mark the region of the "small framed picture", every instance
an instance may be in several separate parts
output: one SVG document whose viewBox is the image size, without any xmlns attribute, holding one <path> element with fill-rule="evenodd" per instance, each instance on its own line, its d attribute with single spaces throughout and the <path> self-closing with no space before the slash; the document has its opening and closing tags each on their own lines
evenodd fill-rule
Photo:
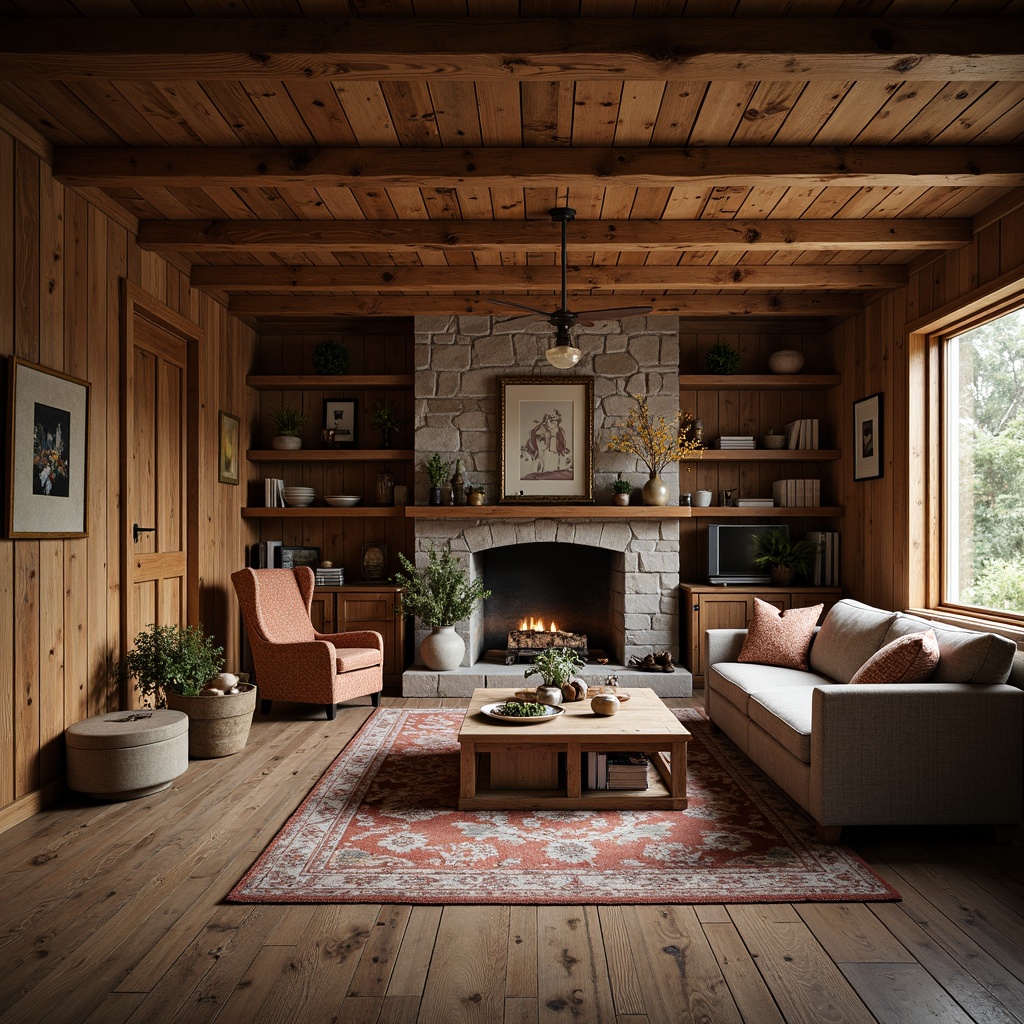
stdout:
<svg viewBox="0 0 1024 1024">
<path fill-rule="evenodd" d="M 315 572 L 319 565 L 320 559 L 320 549 L 316 547 L 281 547 L 281 568 L 290 569 L 302 566 L 308 566 Z"/>
<path fill-rule="evenodd" d="M 239 469 L 240 455 L 239 451 L 240 431 L 240 418 L 220 410 L 218 414 L 219 438 L 218 469 L 218 482 L 235 485 L 239 485 Z"/>
<path fill-rule="evenodd" d="M 357 441 L 357 402 L 353 399 L 344 400 L 325 400 L 324 425 L 324 438 L 329 438 L 328 445 L 337 448 L 355 448 Z"/>
<path fill-rule="evenodd" d="M 7 536 L 11 538 L 87 537 L 87 498 L 89 383 L 48 368 L 11 356 L 9 363 L 7 493 Z"/>
<path fill-rule="evenodd" d="M 883 475 L 883 450 L 882 393 L 877 393 L 853 403 L 853 454 L 854 480 L 858 481 L 879 478 Z"/>
</svg>

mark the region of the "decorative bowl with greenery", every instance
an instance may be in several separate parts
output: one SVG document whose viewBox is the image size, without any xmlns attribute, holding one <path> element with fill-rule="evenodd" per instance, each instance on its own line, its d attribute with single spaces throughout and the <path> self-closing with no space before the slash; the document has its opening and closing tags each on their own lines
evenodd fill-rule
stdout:
<svg viewBox="0 0 1024 1024">
<path fill-rule="evenodd" d="M 427 565 L 419 570 L 402 552 L 397 555 L 404 572 L 395 575 L 392 581 L 406 588 L 402 598 L 404 609 L 419 618 L 423 624 L 432 628 L 451 626 L 469 616 L 477 602 L 491 596 L 480 578 L 470 581 L 468 573 L 451 554 L 450 549 L 439 552 L 432 543 L 429 548 Z"/>
<path fill-rule="evenodd" d="M 561 688 L 571 681 L 584 664 L 574 650 L 567 648 L 550 648 L 539 653 L 525 672 L 524 678 L 529 678 L 534 675 L 541 674 L 543 685 Z"/>
<path fill-rule="evenodd" d="M 315 372 L 319 375 L 345 375 L 349 369 L 351 358 L 348 348 L 340 341 L 329 339 L 321 342 L 314 349 L 312 355 L 312 361 Z"/>
<path fill-rule="evenodd" d="M 812 570 L 819 545 L 807 539 L 797 541 L 792 539 L 787 531 L 776 529 L 764 534 L 758 534 L 755 538 L 756 552 L 753 562 L 758 568 L 771 570 L 774 582 L 789 583 L 796 574 L 806 576 Z"/>
<path fill-rule="evenodd" d="M 270 415 L 275 429 L 276 436 L 300 436 L 302 428 L 306 422 L 306 417 L 297 409 L 285 403 L 273 410 Z"/>
<path fill-rule="evenodd" d="M 708 350 L 705 359 L 706 368 L 710 374 L 719 375 L 732 375 L 737 373 L 740 367 L 741 359 L 739 353 L 726 343 L 717 343 Z"/>
<path fill-rule="evenodd" d="M 135 687 L 143 698 L 145 706 L 165 707 L 167 692 L 171 690 L 183 696 L 197 696 L 204 687 L 219 674 L 224 663 L 224 649 L 214 644 L 214 638 L 205 634 L 201 626 L 184 627 L 150 624 L 145 631 L 140 632 L 135 639 L 132 649 L 118 665 L 118 677 L 136 679 Z"/>
</svg>

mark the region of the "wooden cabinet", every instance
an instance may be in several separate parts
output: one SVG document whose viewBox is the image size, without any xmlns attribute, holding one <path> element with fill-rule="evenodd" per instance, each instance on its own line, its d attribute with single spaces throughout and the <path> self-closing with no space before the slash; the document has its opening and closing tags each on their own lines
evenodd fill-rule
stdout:
<svg viewBox="0 0 1024 1024">
<path fill-rule="evenodd" d="M 717 586 L 687 583 L 680 586 L 682 643 L 681 648 L 686 666 L 692 673 L 695 685 L 703 685 L 703 638 L 705 630 L 724 628 L 745 628 L 753 615 L 754 599 L 759 598 L 782 609 L 811 606 L 820 603 L 824 605 L 822 615 L 843 596 L 840 588 L 805 587 L 776 588 L 769 586 Z"/>
<path fill-rule="evenodd" d="M 367 583 L 333 588 L 317 587 L 314 592 L 311 616 L 315 628 L 325 633 L 361 630 L 374 630 L 382 635 L 384 642 L 384 693 L 391 695 L 401 695 L 401 676 L 410 659 L 408 648 L 412 634 L 406 627 L 407 618 L 401 607 L 402 589 L 396 585 Z"/>
</svg>

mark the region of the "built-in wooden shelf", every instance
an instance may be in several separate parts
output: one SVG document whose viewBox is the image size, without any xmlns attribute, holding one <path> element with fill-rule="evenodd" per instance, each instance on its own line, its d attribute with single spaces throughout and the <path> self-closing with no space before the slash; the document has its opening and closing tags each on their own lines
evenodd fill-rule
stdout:
<svg viewBox="0 0 1024 1024">
<path fill-rule="evenodd" d="M 405 506 L 406 517 L 421 519 L 481 519 L 486 520 L 509 519 L 559 519 L 563 520 L 628 519 L 674 519 L 689 518 L 693 510 L 689 507 L 675 506 L 654 506 L 632 505 L 624 507 L 604 505 L 578 505 L 548 504 L 540 505 L 501 504 L 478 506 Z"/>
<path fill-rule="evenodd" d="M 775 450 L 763 449 L 727 450 L 705 449 L 700 457 L 701 461 L 724 462 L 772 462 L 785 461 L 808 462 L 833 461 L 838 460 L 841 455 L 840 450 L 808 449 L 781 449 Z"/>
<path fill-rule="evenodd" d="M 250 375 L 246 377 L 246 384 L 256 390 L 279 391 L 322 390 L 356 390 L 412 388 L 414 384 L 414 374 L 379 374 L 377 375 Z"/>
<path fill-rule="evenodd" d="M 242 518 L 253 519 L 280 518 L 284 519 L 301 518 L 402 518 L 405 510 L 401 507 L 360 506 L 346 508 L 325 506 L 314 506 L 295 508 L 288 507 L 282 508 L 250 507 L 241 509 Z"/>
<path fill-rule="evenodd" d="M 249 462 L 353 462 L 408 461 L 413 459 L 415 453 L 410 449 L 301 449 L 297 450 L 250 450 L 245 453 Z"/>
<path fill-rule="evenodd" d="M 841 375 L 816 375 L 806 374 L 784 375 L 734 375 L 681 374 L 679 378 L 680 390 L 715 391 L 748 390 L 817 390 L 837 387 L 841 382 Z"/>
<path fill-rule="evenodd" d="M 708 507 L 694 507 L 688 510 L 694 517 L 751 518 L 797 517 L 804 518 L 832 518 L 844 516 L 845 510 L 840 506 L 819 506 L 742 508 L 738 507 L 712 506 Z"/>
</svg>

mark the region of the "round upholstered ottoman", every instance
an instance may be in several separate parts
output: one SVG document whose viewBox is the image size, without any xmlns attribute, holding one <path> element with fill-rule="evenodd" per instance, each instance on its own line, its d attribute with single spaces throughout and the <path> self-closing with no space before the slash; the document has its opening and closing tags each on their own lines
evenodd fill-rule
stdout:
<svg viewBox="0 0 1024 1024">
<path fill-rule="evenodd" d="M 171 782 L 188 769 L 188 718 L 180 711 L 143 709 L 103 714 L 80 722 L 66 729 L 68 786 L 73 789 L 104 800 L 128 800 L 151 795 L 169 787 Z"/>
</svg>

